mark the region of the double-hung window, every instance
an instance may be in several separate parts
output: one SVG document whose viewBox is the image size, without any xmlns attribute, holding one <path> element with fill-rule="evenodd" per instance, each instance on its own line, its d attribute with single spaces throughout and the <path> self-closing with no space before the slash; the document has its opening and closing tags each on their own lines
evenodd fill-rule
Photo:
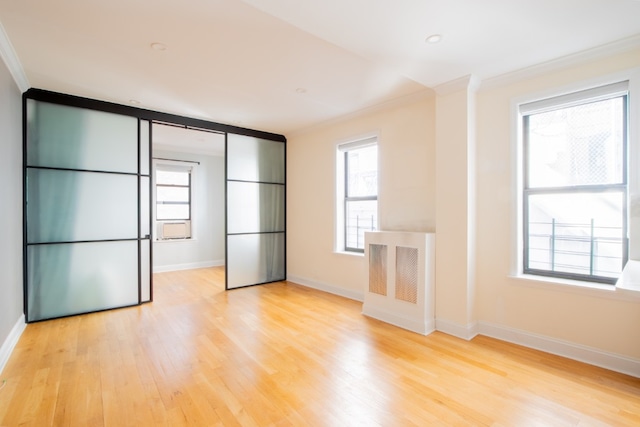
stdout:
<svg viewBox="0 0 640 427">
<path fill-rule="evenodd" d="M 338 145 L 339 167 L 339 195 L 339 202 L 341 211 L 338 216 L 342 219 L 339 232 L 344 234 L 337 239 L 343 243 L 339 249 L 350 252 L 364 252 L 364 232 L 376 230 L 378 226 L 377 202 L 378 196 L 378 151 L 376 138 L 369 138 L 344 144 Z"/>
<path fill-rule="evenodd" d="M 163 221 L 170 220 L 189 220 L 191 217 L 191 168 L 183 168 L 158 167 L 156 171 L 156 212 L 157 220 Z"/>
<path fill-rule="evenodd" d="M 628 83 L 622 82 L 521 105 L 520 110 L 523 135 L 523 215 L 523 273 L 614 284 L 628 258 L 627 211 L 627 137 Z"/>
<path fill-rule="evenodd" d="M 191 237 L 192 198 L 192 168 L 185 166 L 157 164 L 155 172 L 155 182 L 156 222 L 158 226 L 158 238 L 162 240 L 171 239 L 183 239 Z"/>
</svg>

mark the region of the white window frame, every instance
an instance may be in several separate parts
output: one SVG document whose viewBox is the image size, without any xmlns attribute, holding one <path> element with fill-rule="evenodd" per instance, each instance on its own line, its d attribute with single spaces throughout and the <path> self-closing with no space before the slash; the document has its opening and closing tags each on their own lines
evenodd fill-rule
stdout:
<svg viewBox="0 0 640 427">
<path fill-rule="evenodd" d="M 511 210 L 511 252 L 509 276 L 516 279 L 522 279 L 522 284 L 540 286 L 560 286 L 566 290 L 576 290 L 585 289 L 598 295 L 614 297 L 612 293 L 616 288 L 609 285 L 585 281 L 524 274 L 523 257 L 524 242 L 523 229 L 523 143 L 522 114 L 519 106 L 574 93 L 628 80 L 628 123 L 627 154 L 629 206 L 627 211 L 631 211 L 633 198 L 640 198 L 640 68 L 634 68 L 576 83 L 515 98 L 511 102 L 511 191 L 513 195 Z M 629 260 L 640 260 L 640 228 L 629 221 Z M 626 293 L 620 295 L 616 293 L 615 297 L 628 298 Z M 600 294 L 604 290 L 607 294 Z"/>
<path fill-rule="evenodd" d="M 369 134 L 336 143 L 336 163 L 335 161 L 336 168 L 335 172 L 336 180 L 335 217 L 335 252 L 339 253 L 364 256 L 364 249 L 360 250 L 346 247 L 346 220 L 345 216 L 346 208 L 346 172 L 345 153 L 352 150 L 369 146 L 375 145 L 379 147 L 379 139 L 377 134 Z M 376 217 L 379 218 L 379 207 L 378 203 L 379 197 L 379 157 L 378 159 L 378 184 L 375 199 L 371 197 L 366 199 L 376 201 Z"/>
<path fill-rule="evenodd" d="M 157 242 L 175 242 L 195 240 L 194 231 L 194 220 L 196 199 L 195 195 L 196 191 L 197 162 L 162 159 L 153 159 L 152 200 L 152 217 L 154 226 L 152 228 L 153 236 L 153 240 Z M 163 170 L 177 170 L 189 172 L 190 176 L 190 182 L 189 189 L 190 193 L 189 210 L 189 219 L 185 220 L 174 220 L 176 219 L 161 220 L 157 219 L 157 190 L 156 173 L 158 169 Z M 158 234 L 158 225 L 165 223 L 173 223 L 187 221 L 190 232 L 190 236 L 183 239 L 161 239 Z"/>
<path fill-rule="evenodd" d="M 527 232 L 532 225 L 527 220 L 527 203 L 530 197 L 558 194 L 574 194 L 610 192 L 619 194 L 623 197 L 621 239 L 620 243 L 622 248 L 620 270 L 628 259 L 627 224 L 628 220 L 627 197 L 627 174 L 628 158 L 627 153 L 628 129 L 628 81 L 612 84 L 526 104 L 520 106 L 520 112 L 523 128 L 522 140 L 524 157 L 522 174 L 525 182 L 523 190 L 523 222 L 524 228 L 523 241 L 524 274 L 528 274 L 612 284 L 617 280 L 608 277 L 598 276 L 593 269 L 588 273 L 570 273 L 562 271 L 539 269 L 527 266 L 528 257 Z M 622 113 L 623 127 L 623 146 L 622 153 L 623 166 L 621 179 L 620 183 L 568 185 L 555 187 L 526 187 L 526 176 L 530 159 L 527 154 L 528 138 L 527 118 L 531 116 L 601 101 L 620 98 L 624 100 Z M 593 223 L 592 221 L 591 252 L 591 268 L 594 269 L 594 248 Z M 551 249 L 552 258 L 556 251 Z M 556 239 L 552 238 L 552 248 Z"/>
</svg>

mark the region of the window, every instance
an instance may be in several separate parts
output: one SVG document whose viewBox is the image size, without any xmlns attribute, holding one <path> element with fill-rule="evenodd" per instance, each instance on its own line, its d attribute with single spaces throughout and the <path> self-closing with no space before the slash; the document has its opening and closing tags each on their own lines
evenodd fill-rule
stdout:
<svg viewBox="0 0 640 427">
<path fill-rule="evenodd" d="M 377 230 L 378 157 L 377 138 L 368 138 L 363 140 L 343 144 L 338 146 L 338 178 L 339 210 L 338 215 L 340 225 L 337 232 L 343 234 L 337 238 L 341 243 L 337 249 L 352 252 L 364 252 L 364 232 Z"/>
<path fill-rule="evenodd" d="M 524 273 L 614 284 L 628 258 L 627 213 L 627 137 L 628 83 L 624 82 L 522 105 L 520 107 L 524 143 L 523 212 Z"/>
<path fill-rule="evenodd" d="M 157 226 L 156 230 L 157 240 L 184 239 L 191 239 L 192 193 L 192 179 L 193 171 L 192 167 L 179 165 L 157 163 L 155 171 L 155 213 Z"/>
<path fill-rule="evenodd" d="M 156 173 L 156 219 L 160 221 L 171 220 L 190 220 L 191 212 L 191 170 L 186 168 L 180 170 L 177 168 L 166 169 L 163 167 L 158 166 Z"/>
</svg>

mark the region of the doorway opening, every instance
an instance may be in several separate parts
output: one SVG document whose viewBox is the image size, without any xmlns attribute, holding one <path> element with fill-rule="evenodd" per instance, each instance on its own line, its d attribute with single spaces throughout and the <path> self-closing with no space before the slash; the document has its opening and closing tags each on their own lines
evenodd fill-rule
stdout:
<svg viewBox="0 0 640 427">
<path fill-rule="evenodd" d="M 160 272 L 224 266 L 225 262 L 225 133 L 192 128 L 165 123 L 153 122 L 151 131 L 152 147 L 152 239 L 154 248 L 153 271 Z"/>
</svg>

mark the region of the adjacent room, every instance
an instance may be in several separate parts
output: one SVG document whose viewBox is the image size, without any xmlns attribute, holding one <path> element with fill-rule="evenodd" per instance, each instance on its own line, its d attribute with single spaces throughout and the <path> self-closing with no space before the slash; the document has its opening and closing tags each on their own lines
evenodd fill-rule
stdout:
<svg viewBox="0 0 640 427">
<path fill-rule="evenodd" d="M 224 159 L 225 141 L 224 134 L 200 129 L 189 129 L 179 126 L 155 123 L 152 127 L 152 168 L 153 174 L 152 187 L 153 251 L 153 271 L 158 272 L 193 269 L 225 265 L 225 184 Z M 175 182 L 184 186 L 177 189 L 173 186 Z"/>
<path fill-rule="evenodd" d="M 98 2 L 0 1 L 0 222 L 5 233 L 0 241 L 0 426 L 36 425 L 411 426 L 439 425 L 640 425 L 640 22 L 639 0 L 534 1 L 358 0 L 311 2 L 252 0 Z"/>
</svg>

